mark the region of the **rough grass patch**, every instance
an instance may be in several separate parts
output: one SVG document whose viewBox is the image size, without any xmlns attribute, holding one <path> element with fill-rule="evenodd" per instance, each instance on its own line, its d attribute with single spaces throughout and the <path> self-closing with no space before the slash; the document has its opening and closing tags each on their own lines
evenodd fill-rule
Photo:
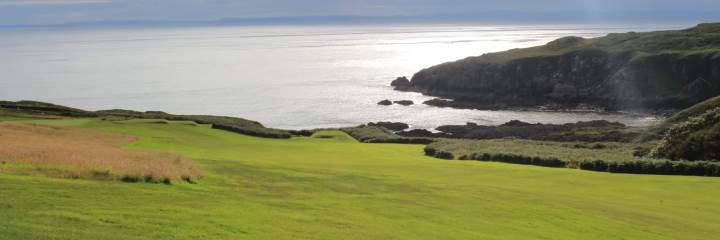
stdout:
<svg viewBox="0 0 720 240">
<path fill-rule="evenodd" d="M 6 122 L 0 124 L 0 160 L 9 165 L 2 168 L 4 172 L 29 173 L 38 173 L 53 177 L 98 179 L 107 180 L 118 180 L 126 182 L 153 182 L 170 184 L 174 179 L 189 182 L 203 176 L 203 172 L 194 166 L 192 162 L 177 154 L 125 149 L 120 147 L 136 139 L 133 136 L 87 129 Z"/>
</svg>

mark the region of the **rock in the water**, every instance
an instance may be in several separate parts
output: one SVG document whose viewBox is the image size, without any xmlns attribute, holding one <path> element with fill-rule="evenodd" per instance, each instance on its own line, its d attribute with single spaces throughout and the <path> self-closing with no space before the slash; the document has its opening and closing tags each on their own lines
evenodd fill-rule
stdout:
<svg viewBox="0 0 720 240">
<path fill-rule="evenodd" d="M 508 122 L 501 125 L 500 126 L 514 127 L 525 126 L 529 126 L 533 125 L 533 124 L 525 122 L 518 120 L 512 120 Z"/>
<path fill-rule="evenodd" d="M 387 100 L 383 100 L 377 103 L 379 105 L 388 106 L 393 104 L 393 102 L 389 100 L 385 99 Z"/>
<path fill-rule="evenodd" d="M 397 122 L 378 122 L 376 123 L 369 123 L 366 125 L 370 126 L 374 126 L 383 127 L 390 130 L 395 131 L 402 131 L 409 128 L 409 125 L 405 123 Z"/>
<path fill-rule="evenodd" d="M 414 104 L 414 102 L 410 100 L 401 100 L 399 101 L 394 101 L 395 104 L 397 104 L 405 106 L 409 106 Z"/>
<path fill-rule="evenodd" d="M 410 80 L 407 77 L 403 76 L 404 77 L 399 77 L 393 81 L 391 82 L 391 86 L 395 87 L 395 90 L 400 90 L 400 91 L 404 90 L 408 90 L 411 86 Z"/>
</svg>

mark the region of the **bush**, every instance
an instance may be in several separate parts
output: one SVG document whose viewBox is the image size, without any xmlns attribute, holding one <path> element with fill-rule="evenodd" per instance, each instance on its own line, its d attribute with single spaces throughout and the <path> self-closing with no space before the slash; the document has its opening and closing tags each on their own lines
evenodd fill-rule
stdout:
<svg viewBox="0 0 720 240">
<path fill-rule="evenodd" d="M 212 124 L 212 129 L 218 129 L 247 135 L 259 137 L 270 138 L 287 139 L 293 137 L 289 132 L 278 130 L 263 128 L 252 128 L 232 126 L 228 125 L 216 124 Z"/>
<path fill-rule="evenodd" d="M 456 157 L 452 154 L 452 153 L 444 151 L 439 151 L 431 147 L 427 147 L 426 145 L 426 147 L 424 150 L 426 155 L 429 156 L 441 159 L 452 160 Z M 460 160 L 464 160 L 466 159 L 462 159 Z"/>
<path fill-rule="evenodd" d="M 691 118 L 686 122 L 676 125 L 669 129 L 665 136 L 658 146 L 652 150 L 651 155 L 657 158 L 667 158 L 675 160 L 682 159 L 694 161 L 697 160 L 715 160 L 720 159 L 720 108 L 716 108 L 706 112 L 698 117 Z"/>
<path fill-rule="evenodd" d="M 460 157 L 464 160 L 491 161 L 517 164 L 532 165 L 550 167 L 566 167 L 569 163 L 568 161 L 562 160 L 556 158 L 552 158 L 534 157 L 512 154 L 504 154 L 474 153 L 476 154 L 466 155 Z"/>
<path fill-rule="evenodd" d="M 310 137 L 311 136 L 316 132 L 312 130 L 288 130 L 287 132 L 293 135 L 298 136 Z"/>
</svg>

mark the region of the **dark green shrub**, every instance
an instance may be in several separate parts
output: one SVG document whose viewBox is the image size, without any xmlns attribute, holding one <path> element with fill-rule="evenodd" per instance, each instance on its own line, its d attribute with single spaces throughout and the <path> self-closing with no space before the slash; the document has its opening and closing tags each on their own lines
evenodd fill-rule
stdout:
<svg viewBox="0 0 720 240">
<path fill-rule="evenodd" d="M 429 147 L 425 147 L 424 150 L 426 156 L 435 156 L 435 155 L 437 151 L 433 148 Z"/>
<path fill-rule="evenodd" d="M 657 158 L 666 158 L 676 160 L 682 159 L 689 160 L 707 160 L 720 159 L 720 108 L 715 108 L 699 116 L 677 125 L 669 129 L 662 141 L 656 148 L 652 150 L 651 155 Z"/>
<path fill-rule="evenodd" d="M 286 132 L 288 132 L 293 135 L 297 136 L 301 136 L 308 137 L 312 136 L 315 132 L 311 130 L 289 130 Z"/>
<path fill-rule="evenodd" d="M 508 163 L 529 165 L 533 165 L 551 167 L 564 167 L 569 163 L 567 162 L 556 158 L 552 158 L 530 157 L 521 155 L 509 154 L 500 154 L 478 153 L 474 153 L 470 155 L 464 155 L 459 159 L 462 160 L 493 161 Z M 446 154 L 452 155 L 453 153 L 439 152 L 434 149 L 430 148 L 426 148 L 426 154 L 429 156 L 436 156 Z"/>
<path fill-rule="evenodd" d="M 448 152 L 437 152 L 435 155 L 436 159 L 437 158 L 443 159 L 450 160 L 454 159 L 454 157 L 452 153 Z"/>
<path fill-rule="evenodd" d="M 455 158 L 453 154 L 449 152 L 443 151 L 439 151 L 431 147 L 425 147 L 424 150 L 426 156 L 429 156 L 441 159 L 452 160 Z"/>
<path fill-rule="evenodd" d="M 238 133 L 258 137 L 271 138 L 288 139 L 292 137 L 292 135 L 286 131 L 278 130 L 263 128 L 256 128 L 242 127 L 226 125 L 216 124 L 212 124 L 212 128 L 217 129 Z"/>
</svg>

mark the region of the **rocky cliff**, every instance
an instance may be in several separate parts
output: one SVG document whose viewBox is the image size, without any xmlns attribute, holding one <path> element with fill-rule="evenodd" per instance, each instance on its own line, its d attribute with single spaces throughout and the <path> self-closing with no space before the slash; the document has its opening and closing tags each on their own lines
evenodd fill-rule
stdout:
<svg viewBox="0 0 720 240">
<path fill-rule="evenodd" d="M 415 74 L 410 81 L 400 78 L 391 84 L 398 90 L 420 92 L 424 94 L 455 100 L 451 101 L 436 100 L 429 103 L 435 105 L 485 109 L 509 107 L 529 107 L 552 106 L 564 108 L 597 107 L 610 110 L 633 109 L 669 109 L 686 107 L 713 96 L 720 95 L 720 23 L 712 24 L 701 24 L 693 28 L 676 31 L 663 31 L 659 32 L 610 34 L 604 37 L 589 39 L 574 37 L 561 38 L 542 46 L 488 54 L 430 67 Z"/>
</svg>

